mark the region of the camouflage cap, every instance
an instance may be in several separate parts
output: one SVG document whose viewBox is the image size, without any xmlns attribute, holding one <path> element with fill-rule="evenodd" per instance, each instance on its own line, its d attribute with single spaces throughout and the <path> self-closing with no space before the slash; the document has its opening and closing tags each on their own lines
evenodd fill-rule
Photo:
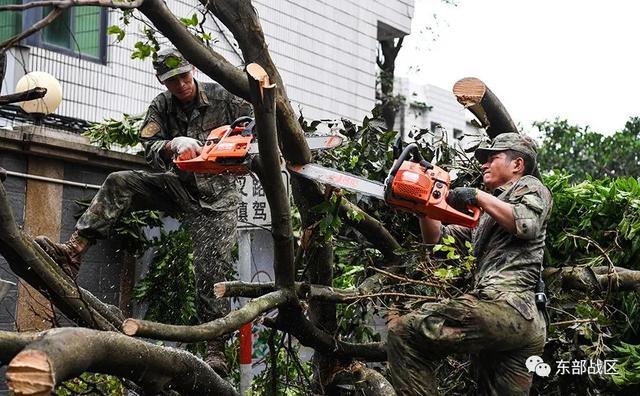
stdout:
<svg viewBox="0 0 640 396">
<path fill-rule="evenodd" d="M 153 66 L 156 71 L 156 75 L 161 83 L 174 76 L 188 72 L 192 70 L 192 66 L 176 48 L 168 48 L 158 52 L 156 58 L 153 62 Z"/>
<path fill-rule="evenodd" d="M 513 133 L 503 133 L 495 137 L 489 146 L 490 147 L 480 147 L 475 152 L 475 158 L 481 163 L 485 163 L 491 154 L 507 150 L 514 150 L 529 156 L 535 163 L 537 159 L 537 145 L 534 140 L 523 134 Z"/>
</svg>

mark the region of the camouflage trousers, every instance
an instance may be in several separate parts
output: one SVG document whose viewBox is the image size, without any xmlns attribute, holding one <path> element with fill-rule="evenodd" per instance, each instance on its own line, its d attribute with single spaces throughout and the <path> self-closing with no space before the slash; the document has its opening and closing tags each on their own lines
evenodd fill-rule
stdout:
<svg viewBox="0 0 640 396">
<path fill-rule="evenodd" d="M 216 211 L 201 207 L 197 200 L 187 191 L 175 173 L 152 173 L 141 171 L 119 171 L 109 175 L 85 212 L 76 224 L 76 229 L 81 236 L 91 239 L 103 239 L 109 237 L 114 225 L 121 216 L 131 211 L 144 210 L 159 210 L 169 215 L 179 218 L 186 227 L 191 236 L 193 248 L 196 285 L 198 294 L 197 307 L 200 322 L 204 323 L 226 315 L 230 309 L 229 299 L 217 299 L 214 295 L 213 285 L 217 282 L 225 281 L 233 266 L 231 251 L 236 241 L 236 231 L 237 215 L 235 210 Z"/>
<path fill-rule="evenodd" d="M 441 302 L 425 304 L 420 312 L 403 316 L 389 325 L 388 346 L 388 357 L 393 385 L 398 395 L 437 395 L 438 391 L 433 372 L 434 364 L 451 353 L 471 353 L 478 389 L 472 394 L 485 395 L 528 395 L 533 377 L 524 364 L 529 356 L 542 354 L 546 336 L 545 322 L 541 312 L 536 309 L 531 292 L 531 305 L 522 313 L 505 299 L 485 300 L 469 294 Z"/>
</svg>

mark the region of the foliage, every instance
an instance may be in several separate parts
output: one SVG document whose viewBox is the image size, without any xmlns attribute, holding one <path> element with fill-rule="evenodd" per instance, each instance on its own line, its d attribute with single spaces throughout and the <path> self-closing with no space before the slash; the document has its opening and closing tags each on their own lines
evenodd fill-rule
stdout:
<svg viewBox="0 0 640 396">
<path fill-rule="evenodd" d="M 156 58 L 156 54 L 161 48 L 158 37 L 162 37 L 159 32 L 145 20 L 137 16 L 130 10 L 123 10 L 119 19 L 121 24 L 115 24 L 108 27 L 107 32 L 108 36 L 113 36 L 116 43 L 122 42 L 126 35 L 126 26 L 130 24 L 131 19 L 136 19 L 144 24 L 143 31 L 144 39 L 137 41 L 134 45 L 134 49 L 131 54 L 131 59 L 137 59 L 144 60 L 149 57 Z M 195 38 L 207 46 L 210 46 L 218 41 L 212 37 L 211 32 L 206 32 L 204 28 L 207 16 L 207 12 L 202 8 L 196 13 L 183 17 L 179 17 L 180 21 Z"/>
<path fill-rule="evenodd" d="M 300 361 L 299 345 L 290 336 L 272 329 L 263 329 L 259 333 L 254 352 L 254 359 L 258 359 L 254 366 L 264 366 L 263 370 L 253 379 L 251 390 L 253 394 L 258 395 L 271 394 L 279 396 L 301 396 L 308 395 L 311 387 L 312 366 L 310 361 Z"/>
<path fill-rule="evenodd" d="M 639 269 L 638 262 L 640 249 L 640 182 L 632 177 L 606 178 L 595 180 L 588 180 L 572 185 L 569 175 L 556 172 L 545 176 L 545 182 L 552 192 L 554 203 L 553 214 L 547 228 L 547 245 L 548 253 L 546 266 L 575 265 L 607 265 L 605 259 L 596 247 L 595 242 L 605 251 L 613 264 L 631 269 Z"/>
<path fill-rule="evenodd" d="M 82 375 L 64 382 L 57 386 L 54 393 L 57 396 L 92 395 L 126 396 L 128 392 L 118 378 L 112 376 L 97 374 L 83 373 Z"/>
<path fill-rule="evenodd" d="M 551 306 L 550 312 L 551 323 L 562 323 L 550 326 L 544 358 L 547 362 L 579 360 L 620 359 L 619 372 L 616 376 L 579 375 L 569 376 L 553 376 L 543 381 L 536 381 L 537 391 L 545 394 L 555 392 L 585 394 L 594 394 L 600 392 L 619 392 L 637 395 L 636 380 L 640 374 L 636 346 L 626 343 L 637 344 L 640 326 L 640 303 L 637 295 L 619 292 L 605 293 L 565 292 L 557 285 L 551 284 L 548 290 Z M 607 178 L 571 183 L 571 176 L 565 173 L 553 172 L 545 176 L 545 183 L 553 193 L 554 208 L 547 229 L 545 267 L 577 266 L 613 266 L 639 270 L 638 258 L 640 246 L 640 185 L 637 179 L 629 177 Z"/>
<path fill-rule="evenodd" d="M 193 262 L 192 243 L 186 228 L 182 227 L 177 230 L 168 232 L 162 229 L 160 237 L 153 240 L 150 246 L 156 249 L 153 262 L 147 276 L 138 283 L 134 290 L 134 296 L 136 300 L 149 302 L 146 319 L 164 323 L 185 325 L 197 323 L 196 314 L 196 304 L 195 281 Z"/>
<path fill-rule="evenodd" d="M 97 145 L 103 149 L 110 149 L 114 144 L 125 147 L 129 146 L 132 147 L 140 143 L 140 129 L 145 114 L 135 115 L 123 114 L 122 120 L 109 119 L 105 120 L 101 123 L 95 123 L 82 134 L 88 137 L 91 143 Z"/>
<path fill-rule="evenodd" d="M 569 124 L 567 120 L 558 120 L 533 123 L 543 135 L 543 143 L 540 149 L 539 161 L 543 169 L 551 170 L 555 169 L 565 171 L 572 175 L 572 181 L 579 181 L 588 177 L 592 178 L 634 176 L 640 175 L 640 117 L 632 117 L 626 123 L 623 129 L 609 136 L 605 136 L 591 130 L 587 127 L 582 127 Z"/>
</svg>

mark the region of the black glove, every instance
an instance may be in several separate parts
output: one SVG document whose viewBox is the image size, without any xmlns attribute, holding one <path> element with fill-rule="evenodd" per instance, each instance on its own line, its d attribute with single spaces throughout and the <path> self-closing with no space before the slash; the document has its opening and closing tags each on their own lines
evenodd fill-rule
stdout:
<svg viewBox="0 0 640 396">
<path fill-rule="evenodd" d="M 449 191 L 448 195 L 446 200 L 448 204 L 457 210 L 460 211 L 466 212 L 469 205 L 477 206 L 477 189 L 473 188 L 465 187 L 458 187 Z"/>
</svg>

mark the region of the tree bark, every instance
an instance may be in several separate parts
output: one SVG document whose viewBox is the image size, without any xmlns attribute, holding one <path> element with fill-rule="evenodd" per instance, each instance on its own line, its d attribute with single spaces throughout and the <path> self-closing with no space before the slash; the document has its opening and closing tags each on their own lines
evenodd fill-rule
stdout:
<svg viewBox="0 0 640 396">
<path fill-rule="evenodd" d="M 390 38 L 379 41 L 380 48 L 378 53 L 377 64 L 380 69 L 380 73 L 379 77 L 380 83 L 380 91 L 378 94 L 382 104 L 381 109 L 382 116 L 385 121 L 385 124 L 388 130 L 393 130 L 399 103 L 398 98 L 394 94 L 395 61 L 399 52 L 402 47 L 404 36 L 398 39 Z"/>
<path fill-rule="evenodd" d="M 543 274 L 547 286 L 551 287 L 558 284 L 563 290 L 576 290 L 591 293 L 597 293 L 608 290 L 613 291 L 640 291 L 640 271 L 632 270 L 620 267 L 611 268 L 607 266 L 600 266 L 596 267 L 572 267 L 548 268 L 544 269 Z"/>
<path fill-rule="evenodd" d="M 6 376 L 9 389 L 17 395 L 49 395 L 57 384 L 67 379 L 78 376 L 84 372 L 93 372 L 114 375 L 130 379 L 141 385 L 148 394 L 157 394 L 164 390 L 172 389 L 184 395 L 238 395 L 232 386 L 221 378 L 203 361 L 191 354 L 182 350 L 155 345 L 114 332 L 107 332 L 78 328 L 58 328 L 34 335 L 20 336 L 20 345 L 27 343 L 22 350 L 11 361 L 8 366 Z M 0 340 L 7 336 L 4 332 L 0 332 Z M 37 340 L 28 343 L 29 337 Z"/>
<path fill-rule="evenodd" d="M 243 324 L 251 322 L 261 314 L 287 302 L 290 297 L 286 290 L 276 290 L 248 302 L 245 306 L 211 322 L 193 326 L 170 325 L 130 318 L 125 321 L 122 327 L 125 334 L 132 336 L 145 337 L 163 340 L 187 342 L 210 341 L 222 335 L 238 330 Z"/>
<path fill-rule="evenodd" d="M 400 245 L 386 228 L 376 219 L 365 212 L 357 206 L 349 201 L 343 200 L 339 213 L 344 221 L 348 224 L 353 227 L 365 237 L 370 242 L 376 246 L 384 256 L 384 266 L 388 267 L 398 265 L 401 257 L 395 251 L 401 249 Z M 354 210 L 363 215 L 364 219 L 359 221 L 351 219 L 346 212 Z"/>
<path fill-rule="evenodd" d="M 17 102 L 33 100 L 43 98 L 47 92 L 47 88 L 37 87 L 36 88 L 30 89 L 26 91 L 16 93 L 2 96 L 0 96 L 0 105 L 3 105 Z"/>
<path fill-rule="evenodd" d="M 187 60 L 207 75 L 219 83 L 230 92 L 249 101 L 249 86 L 245 74 L 226 60 L 223 56 L 213 51 L 195 38 L 169 9 L 163 0 L 145 0 L 139 9 L 165 37 L 169 39 L 174 46 L 180 50 Z"/>
<path fill-rule="evenodd" d="M 50 298 L 61 311 L 71 319 L 85 325 L 103 330 L 116 330 L 123 319 L 118 314 L 117 308 L 108 306 L 101 302 L 90 293 L 78 287 L 50 258 L 30 238 L 17 228 L 8 200 L 4 186 L 0 183 L 0 253 L 7 261 L 12 271 L 42 293 Z"/>
<path fill-rule="evenodd" d="M 455 83 L 453 88 L 453 92 L 457 99 L 463 106 L 471 111 L 485 129 L 488 135 L 492 139 L 501 133 L 512 132 L 518 132 L 517 128 L 506 109 L 495 94 L 479 79 L 472 77 L 468 77 L 460 80 Z"/>
</svg>

